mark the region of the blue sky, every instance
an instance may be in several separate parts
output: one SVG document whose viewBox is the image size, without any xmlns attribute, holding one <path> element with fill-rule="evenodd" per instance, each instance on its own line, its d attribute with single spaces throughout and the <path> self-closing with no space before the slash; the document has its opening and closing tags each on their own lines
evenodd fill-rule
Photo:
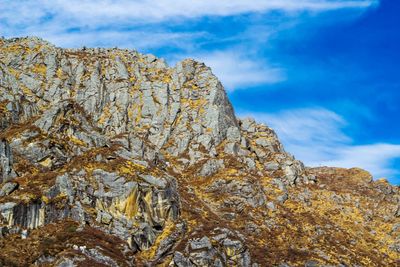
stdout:
<svg viewBox="0 0 400 267">
<path fill-rule="evenodd" d="M 288 151 L 311 167 L 323 165 L 349 167 L 357 166 L 370 170 L 375 178 L 386 177 L 393 183 L 400 184 L 400 31 L 400 2 L 395 0 L 282 0 L 246 1 L 242 0 L 196 1 L 173 0 L 111 1 L 107 0 L 27 1 L 0 0 L 0 34 L 8 37 L 34 35 L 44 38 L 61 47 L 94 46 L 132 48 L 166 58 L 170 65 L 186 57 L 197 59 L 212 67 L 215 74 L 221 79 L 239 116 L 251 116 L 275 129 Z"/>
</svg>

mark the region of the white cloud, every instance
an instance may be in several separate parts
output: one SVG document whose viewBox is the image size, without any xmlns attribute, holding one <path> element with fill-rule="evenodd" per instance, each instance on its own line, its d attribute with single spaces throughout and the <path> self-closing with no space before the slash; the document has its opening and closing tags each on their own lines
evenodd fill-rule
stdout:
<svg viewBox="0 0 400 267">
<path fill-rule="evenodd" d="M 0 34 L 8 37 L 33 35 L 41 37 L 59 46 L 70 47 L 95 46 L 133 48 L 143 51 L 162 49 L 172 50 L 179 55 L 173 56 L 170 51 L 167 56 L 183 59 L 180 55 L 195 58 L 210 66 L 228 90 L 233 90 L 239 87 L 250 87 L 254 85 L 271 84 L 286 80 L 285 70 L 268 61 L 264 56 L 256 55 L 260 48 L 266 46 L 270 36 L 280 31 L 284 23 L 304 11 L 320 13 L 326 11 L 349 8 L 361 11 L 376 4 L 376 0 L 255 0 L 251 1 L 235 0 L 196 0 L 192 1 L 180 0 L 69 0 L 39 0 L 35 1 L 25 0 L 16 1 L 12 0 L 2 0 L 0 6 Z M 201 18 L 207 16 L 224 17 L 250 13 L 255 14 L 264 14 L 273 11 L 280 11 L 283 17 L 275 21 L 262 22 L 258 25 L 249 24 L 238 33 L 222 38 L 209 32 L 196 31 L 196 26 L 192 27 L 190 19 Z M 241 45 L 241 49 L 224 48 L 220 51 L 214 51 L 213 42 L 220 43 L 224 41 L 228 44 Z M 182 26 L 182 31 L 177 30 L 177 25 Z M 213 47 L 212 52 L 204 46 Z M 253 54 L 249 55 L 250 50 Z"/>
<path fill-rule="evenodd" d="M 383 144 L 378 143 L 378 144 L 363 145 L 357 146 L 346 146 L 338 147 L 336 157 L 324 161 L 319 164 L 323 165 L 347 167 L 348 168 L 356 166 L 360 166 L 365 169 L 371 172 L 376 177 L 389 177 L 393 175 L 399 174 L 397 170 L 391 168 L 390 165 L 391 161 L 397 158 L 400 158 L 400 145 L 381 143 Z"/>
<path fill-rule="evenodd" d="M 118 1 L 104 0 L 99 1 L 89 0 L 79 0 L 61 1 L 51 1 L 53 8 L 59 8 L 73 15 L 85 16 L 85 18 L 110 19 L 122 19 L 126 18 L 139 20 L 160 21 L 178 17 L 189 18 L 193 18 L 205 16 L 223 16 L 234 15 L 253 12 L 265 12 L 278 10 L 287 12 L 302 11 L 306 10 L 315 11 L 322 11 L 346 8 L 365 8 L 377 3 L 376 1 L 368 0 L 351 1 L 341 0 L 260 0 L 247 1 L 239 0 L 220 0 L 216 1 L 210 0 L 197 0 L 193 1 L 181 0 L 152 0 L 134 1 L 122 0 Z"/>
<path fill-rule="evenodd" d="M 176 32 L 153 32 L 150 34 L 144 31 L 127 31 L 123 32 L 111 30 L 97 32 L 96 31 L 65 33 L 59 33 L 49 32 L 43 34 L 39 32 L 32 34 L 34 35 L 38 35 L 54 44 L 62 44 L 63 47 L 80 47 L 84 46 L 91 47 L 111 47 L 116 46 L 116 39 L 119 48 L 133 48 L 139 50 L 158 48 L 168 46 L 185 50 L 192 49 L 193 45 L 192 41 L 207 35 L 206 33 L 200 32 L 192 32 L 188 33 Z"/>
<path fill-rule="evenodd" d="M 301 144 L 305 139 L 314 144 L 322 144 L 342 142 L 348 142 L 349 138 L 340 130 L 346 125 L 346 121 L 342 117 L 335 113 L 326 109 L 320 108 L 307 108 L 303 109 L 299 109 L 283 111 L 277 114 L 255 114 L 255 118 L 267 123 L 279 132 L 280 136 L 294 144 Z"/>
<path fill-rule="evenodd" d="M 400 144 L 395 144 L 379 143 L 360 145 L 354 145 L 354 141 L 344 131 L 344 127 L 348 124 L 343 117 L 329 110 L 321 108 L 307 108 L 305 109 L 297 109 L 285 111 L 273 114 L 261 113 L 241 113 L 240 117 L 249 116 L 255 117 L 259 121 L 265 123 L 274 129 L 285 146 L 286 150 L 294 155 L 308 166 L 332 166 L 349 168 L 354 167 L 360 167 L 369 171 L 373 174 L 375 178 L 384 177 L 391 177 L 399 174 L 397 169 L 392 168 L 391 163 L 395 158 L 400 158 Z"/>
<path fill-rule="evenodd" d="M 363 10 L 377 4 L 378 0 L 255 0 L 251 1 L 235 0 L 197 0 L 193 1 L 179 0 L 78 0 L 39 0 L 35 1 L 25 0 L 16 1 L 12 0 L 2 0 L 0 6 L 0 19 L 1 33 L 8 36 L 36 34 L 42 36 L 49 33 L 58 34 L 67 33 L 66 30 L 73 28 L 79 28 L 85 31 L 95 30 L 100 32 L 111 30 L 106 28 L 118 28 L 125 25 L 126 29 L 113 29 L 120 32 L 132 31 L 140 27 L 154 23 L 191 23 L 186 20 L 208 16 L 214 16 L 221 17 L 238 15 L 248 13 L 267 13 L 273 11 L 278 11 L 288 14 L 296 14 L 303 11 L 316 12 L 321 12 L 340 9 L 354 9 Z M 78 34 L 70 34 L 72 38 Z"/>
<path fill-rule="evenodd" d="M 1 9 L 0 19 L 5 19 L 14 24 L 30 21 L 31 22 L 36 21 L 49 14 L 55 14 L 57 18 L 70 19 L 62 21 L 67 25 L 74 21 L 84 25 L 101 24 L 113 22 L 129 21 L 138 23 L 147 22 L 156 22 L 180 18 L 196 18 L 204 16 L 225 16 L 236 15 L 246 13 L 263 13 L 271 11 L 295 12 L 302 11 L 310 11 L 317 12 L 347 8 L 365 8 L 379 3 L 375 0 L 259 0 L 248 1 L 238 0 L 196 0 L 192 1 L 182 0 L 116 0 L 57 0 L 19 1 L 9 0 L 3 2 Z"/>
<path fill-rule="evenodd" d="M 214 52 L 195 55 L 190 55 L 195 59 L 204 63 L 211 68 L 214 74 L 219 78 L 226 89 L 231 91 L 240 87 L 249 87 L 253 85 L 270 84 L 280 82 L 286 79 L 284 70 L 270 64 L 263 59 L 250 57 L 242 52 L 244 50 L 229 50 L 225 51 L 214 51 Z M 185 56 L 180 57 L 184 58 Z"/>
</svg>

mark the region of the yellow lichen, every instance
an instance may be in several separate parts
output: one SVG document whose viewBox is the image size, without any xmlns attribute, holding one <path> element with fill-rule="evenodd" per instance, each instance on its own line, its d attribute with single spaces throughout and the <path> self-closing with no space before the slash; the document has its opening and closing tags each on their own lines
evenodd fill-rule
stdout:
<svg viewBox="0 0 400 267">
<path fill-rule="evenodd" d="M 164 226 L 163 232 L 159 235 L 157 237 L 153 245 L 147 250 L 140 253 L 139 257 L 143 260 L 150 260 L 154 258 L 161 241 L 165 239 L 172 234 L 175 229 L 175 225 L 173 221 L 167 221 Z"/>
<path fill-rule="evenodd" d="M 41 197 L 42 202 L 45 202 L 43 203 L 48 204 L 49 202 L 49 200 L 47 196 L 43 195 Z"/>
<path fill-rule="evenodd" d="M 39 74 L 40 75 L 45 76 L 47 71 L 47 67 L 43 64 L 36 64 L 32 69 L 33 73 Z"/>
<path fill-rule="evenodd" d="M 102 124 L 106 123 L 110 118 L 111 116 L 110 107 L 108 103 L 104 108 L 102 113 L 98 121 L 98 123 L 102 125 Z"/>
<path fill-rule="evenodd" d="M 100 210 L 105 211 L 113 215 L 113 217 L 118 217 L 116 218 L 123 216 L 128 218 L 131 219 L 137 214 L 139 207 L 139 192 L 137 188 L 136 186 L 128 196 L 124 198 L 122 197 L 114 198 L 110 206 L 98 199 L 96 202 L 96 210 Z"/>
<path fill-rule="evenodd" d="M 119 172 L 121 175 L 136 176 L 137 172 L 138 171 L 142 171 L 146 169 L 146 167 L 142 165 L 130 161 L 126 161 L 119 169 Z"/>
<path fill-rule="evenodd" d="M 46 158 L 46 159 L 38 163 L 41 165 L 45 167 L 51 167 L 52 163 L 52 162 L 51 158 Z"/>
<path fill-rule="evenodd" d="M 64 78 L 63 77 L 63 72 L 61 68 L 58 68 L 56 72 L 56 76 L 60 79 Z"/>
<path fill-rule="evenodd" d="M 85 146 L 86 148 L 87 144 L 85 142 L 72 135 L 67 138 L 74 144 L 80 146 Z"/>
<path fill-rule="evenodd" d="M 10 67 L 8 69 L 11 74 L 16 78 L 19 79 L 20 75 L 20 74 L 21 73 L 16 70 Z"/>
</svg>

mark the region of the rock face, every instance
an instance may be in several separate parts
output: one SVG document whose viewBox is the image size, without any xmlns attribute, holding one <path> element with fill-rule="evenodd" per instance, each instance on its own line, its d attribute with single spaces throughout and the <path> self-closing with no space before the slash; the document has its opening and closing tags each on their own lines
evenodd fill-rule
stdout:
<svg viewBox="0 0 400 267">
<path fill-rule="evenodd" d="M 170 68 L 164 61 L 151 55 L 143 55 L 135 51 L 115 49 L 60 49 L 38 38 L 0 39 L 0 265 L 12 266 L 157 266 L 395 266 L 399 264 L 400 189 L 383 181 L 373 181 L 368 173 L 358 169 L 308 168 L 285 152 L 273 130 L 250 119 L 237 119 L 221 83 L 204 64 L 191 60 L 185 60 Z"/>
<path fill-rule="evenodd" d="M 3 182 L 13 178 L 16 175 L 12 168 L 13 164 L 13 158 L 10 147 L 7 141 L 6 140 L 2 140 L 1 142 L 0 140 L 0 174 L 1 172 L 0 181 Z"/>
</svg>

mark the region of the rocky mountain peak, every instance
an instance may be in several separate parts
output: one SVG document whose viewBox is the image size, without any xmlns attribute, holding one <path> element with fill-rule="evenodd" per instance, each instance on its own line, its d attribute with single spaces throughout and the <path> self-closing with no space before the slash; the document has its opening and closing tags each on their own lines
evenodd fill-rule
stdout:
<svg viewBox="0 0 400 267">
<path fill-rule="evenodd" d="M 23 266 L 28 264 L 59 266 L 154 266 L 158 264 L 174 266 L 267 266 L 282 264 L 297 266 L 314 261 L 329 264 L 379 263 L 394 264 L 400 249 L 396 233 L 400 214 L 398 189 L 381 181 L 373 182 L 367 172 L 358 169 L 308 168 L 285 151 L 273 130 L 249 118 L 237 119 L 224 88 L 209 68 L 202 63 L 187 58 L 170 68 L 164 60 L 132 50 L 96 48 L 68 49 L 58 48 L 38 37 L 0 39 L 0 247 L 0 265 Z M 18 249 L 31 252 L 21 256 L 15 256 Z M 372 247 L 380 252 L 369 253 Z M 358 225 L 347 225 L 356 221 Z"/>
<path fill-rule="evenodd" d="M 191 59 L 183 60 L 171 68 L 162 60 L 150 55 L 143 55 L 135 51 L 116 49 L 63 49 L 57 48 L 38 38 L 24 38 L 3 41 L 2 63 L 0 67 L 3 75 L 1 102 L 5 108 L 3 123 L 4 127 L 12 123 L 30 123 L 42 132 L 73 140 L 74 153 L 100 144 L 111 143 L 117 139 L 138 157 L 153 161 L 155 156 L 179 158 L 184 168 L 207 159 L 220 158 L 220 150 L 227 154 L 241 157 L 251 169 L 255 169 L 258 161 L 262 166 L 267 156 L 276 157 L 277 161 L 288 160 L 284 169 L 291 184 L 305 172 L 303 166 L 284 152 L 273 131 L 250 120 L 242 122 L 244 130 L 241 129 L 222 85 L 207 66 Z M 202 174 L 211 173 L 207 168 L 218 169 L 214 159 L 205 165 Z M 65 125 L 65 116 L 78 118 L 75 125 Z M 249 142 L 250 135 L 258 135 L 253 144 Z M 274 167 L 270 163 L 267 167 L 275 171 Z M 257 168 L 262 172 L 266 168 Z M 297 168 L 290 168 L 294 163 Z M 153 153 L 143 152 L 147 149 Z"/>
</svg>

